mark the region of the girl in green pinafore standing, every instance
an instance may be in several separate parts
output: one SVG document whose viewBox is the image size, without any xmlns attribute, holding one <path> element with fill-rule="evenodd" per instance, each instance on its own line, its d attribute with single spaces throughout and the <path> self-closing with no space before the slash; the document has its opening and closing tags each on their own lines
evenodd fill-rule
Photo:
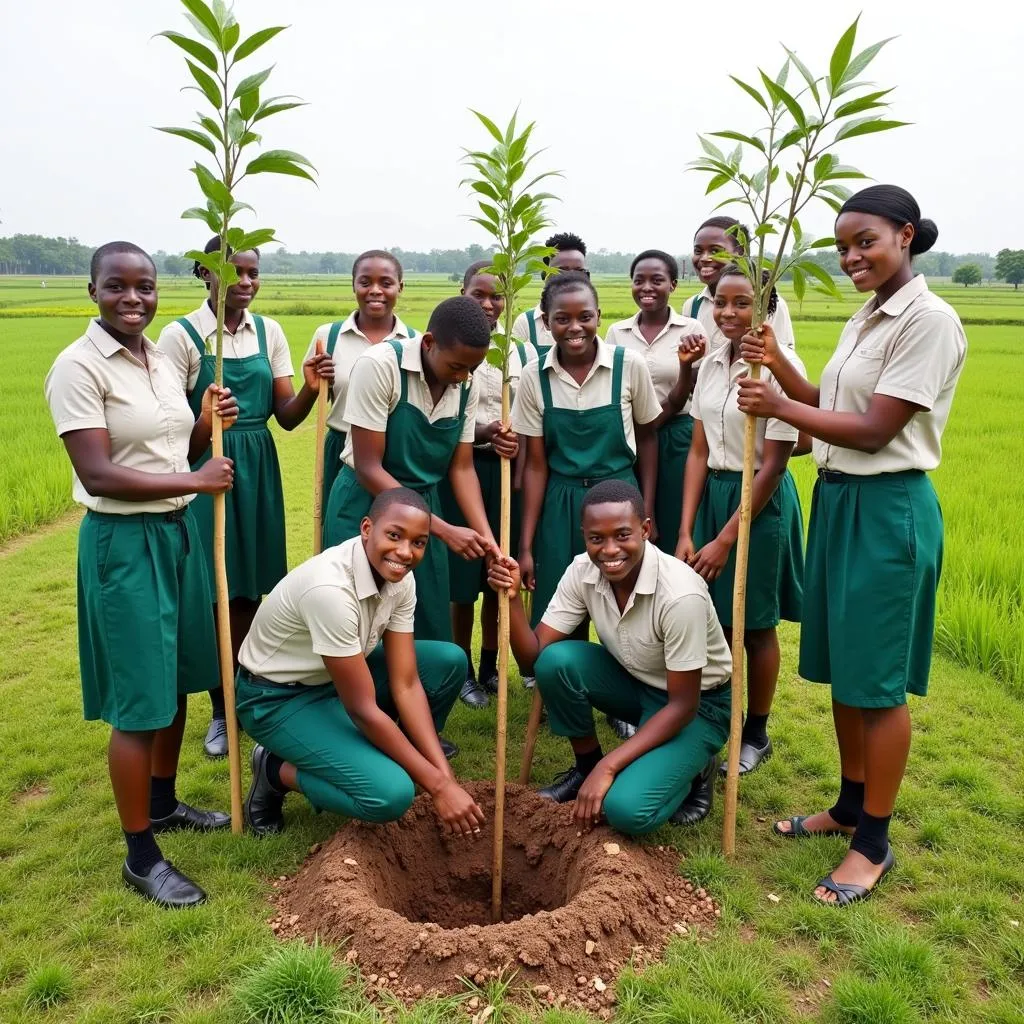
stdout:
<svg viewBox="0 0 1024 1024">
<path fill-rule="evenodd" d="M 747 374 L 747 365 L 739 357 L 740 340 L 750 330 L 754 303 L 753 285 L 735 265 L 724 268 L 714 295 L 715 324 L 728 341 L 702 360 L 692 400 L 693 440 L 682 486 L 684 511 L 675 555 L 690 564 L 706 581 L 719 618 L 731 647 L 735 564 L 746 418 L 737 407 L 738 380 Z M 781 619 L 800 622 L 803 579 L 803 523 L 798 494 L 787 465 L 800 432 L 783 421 L 757 420 L 744 643 L 747 659 L 747 712 L 741 740 L 739 773 L 751 772 L 773 752 L 766 726 L 778 680 L 781 656 L 776 627 Z M 805 371 L 794 351 L 783 349 L 796 373 Z M 776 310 L 777 296 L 773 288 L 768 307 L 769 324 Z"/>
<path fill-rule="evenodd" d="M 853 195 L 842 207 L 834 231 L 841 266 L 858 290 L 875 294 L 848 322 L 817 388 L 806 381 L 781 354 L 769 333 L 743 339 L 741 357 L 760 361 L 783 387 L 785 398 L 766 380 L 740 380 L 741 411 L 786 422 L 812 435 L 818 472 L 809 523 L 799 669 L 806 679 L 830 685 L 842 775 L 838 801 L 828 810 L 775 823 L 775 832 L 790 838 L 840 834 L 851 836 L 850 849 L 840 864 L 817 884 L 815 898 L 842 907 L 867 897 L 895 863 L 887 832 L 909 753 L 911 732 L 906 693 L 926 695 L 933 639 L 935 602 L 942 560 L 943 526 L 938 500 L 927 474 L 941 462 L 941 440 L 966 354 L 966 339 L 958 316 L 912 269 L 912 257 L 929 250 L 939 235 L 934 223 L 921 217 L 917 201 L 903 188 L 878 184 Z"/>
<path fill-rule="evenodd" d="M 321 509 L 326 510 L 331 487 L 341 467 L 341 456 L 345 446 L 346 436 L 343 417 L 349 381 L 355 362 L 369 346 L 393 339 L 415 338 L 417 332 L 402 321 L 393 311 L 404 287 L 402 264 L 391 252 L 375 249 L 360 253 L 352 265 L 352 288 L 358 308 L 345 319 L 321 325 L 315 332 L 304 358 L 309 359 L 316 355 L 318 343 L 323 343 L 323 349 L 334 361 L 334 376 L 330 394 L 331 402 L 324 445 L 324 470 Z"/>
<path fill-rule="evenodd" d="M 345 422 L 348 435 L 341 470 L 333 485 L 324 522 L 324 548 L 354 537 L 376 494 L 400 485 L 424 495 L 431 509 L 431 542 L 417 572 L 416 639 L 451 641 L 450 591 L 447 547 L 468 560 L 499 553 L 485 511 L 473 462 L 478 388 L 471 375 L 485 357 L 490 341 L 490 325 L 480 305 L 461 295 L 445 300 L 432 312 L 426 333 L 414 339 L 392 340 L 369 348 L 353 367 L 346 401 Z M 443 518 L 439 485 L 446 476 L 468 526 L 455 526 Z"/>
<path fill-rule="evenodd" d="M 583 498 L 592 485 L 604 479 L 639 480 L 647 515 L 653 511 L 657 468 L 657 437 L 653 425 L 662 412 L 647 366 L 637 352 L 604 343 L 597 335 L 601 319 L 596 290 L 586 274 L 566 271 L 547 278 L 541 297 L 542 314 L 556 344 L 540 362 L 529 363 L 523 371 L 513 410 L 512 429 L 527 442 L 523 483 L 519 562 L 525 586 L 533 592 L 532 625 L 538 624 L 567 567 L 585 548 L 581 525 Z"/>
<path fill-rule="evenodd" d="M 206 568 L 192 507 L 196 493 L 221 494 L 232 486 L 233 470 L 230 458 L 215 458 L 190 471 L 188 463 L 209 446 L 214 405 L 229 427 L 239 408 L 226 389 L 203 388 L 200 416 L 194 416 L 168 357 L 143 334 L 157 312 L 156 268 L 147 253 L 127 241 L 100 246 L 91 259 L 89 294 L 100 312 L 81 337 L 58 356 L 45 380 L 46 400 L 73 467 L 72 489 L 75 500 L 86 508 L 78 539 L 78 642 L 85 719 L 106 721 L 112 727 L 107 760 L 115 802 L 128 849 L 121 876 L 130 888 L 164 907 L 190 906 L 206 899 L 205 891 L 165 859 L 154 836 L 179 830 L 210 831 L 229 827 L 228 814 L 200 810 L 176 800 L 175 782 L 187 711 L 187 694 L 217 685 L 216 643 Z"/>
<path fill-rule="evenodd" d="M 328 355 L 309 357 L 303 364 L 304 385 L 297 396 L 294 391 L 292 362 L 285 335 L 277 322 L 248 311 L 259 289 L 259 252 L 254 250 L 232 254 L 239 278 L 225 293 L 224 382 L 238 400 L 241 415 L 230 433 L 224 435 L 225 454 L 234 461 L 236 485 L 226 500 L 226 555 L 233 658 L 237 669 L 237 654 L 261 600 L 287 572 L 283 493 L 278 455 L 267 423 L 272 415 L 286 431 L 300 425 L 315 404 L 320 380 L 333 378 L 333 363 Z M 198 310 L 168 325 L 160 334 L 159 345 L 177 371 L 195 414 L 207 385 L 213 381 L 215 365 L 217 280 L 197 262 L 194 272 L 209 288 L 209 298 Z M 210 692 L 213 714 L 204 745 L 207 755 L 220 758 L 228 753 L 223 694 L 219 687 Z M 207 561 L 209 579 L 213 586 L 213 501 L 203 495 L 193 503 Z M 203 251 L 218 251 L 221 242 L 214 236 Z M 204 454 L 195 468 L 210 456 Z"/>
</svg>

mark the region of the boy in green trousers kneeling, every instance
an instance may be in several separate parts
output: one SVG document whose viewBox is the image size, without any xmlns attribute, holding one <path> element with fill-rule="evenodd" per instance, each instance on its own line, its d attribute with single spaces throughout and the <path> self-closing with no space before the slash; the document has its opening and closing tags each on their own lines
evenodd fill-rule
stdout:
<svg viewBox="0 0 1024 1024">
<path fill-rule="evenodd" d="M 438 736 L 466 677 L 467 663 L 463 650 L 451 643 L 413 640 L 416 589 L 412 571 L 422 561 L 429 540 L 430 513 L 424 498 L 407 487 L 381 491 L 361 523 L 359 534 L 302 564 L 283 579 L 260 607 L 239 652 L 237 707 L 242 728 L 258 742 L 252 753 L 253 780 L 244 807 L 250 830 L 261 836 L 284 829 L 283 804 L 288 791 L 303 793 L 314 807 L 371 822 L 395 821 L 409 808 L 418 785 L 430 795 L 438 814 L 451 834 L 479 836 L 484 819 L 481 809 L 454 779 Z"/>
<path fill-rule="evenodd" d="M 519 596 L 521 581 L 517 562 L 506 557 L 490 565 L 488 580 L 493 589 L 509 591 L 511 599 L 511 647 L 524 673 L 532 666 L 547 709 L 552 733 L 569 738 L 576 764 L 540 794 L 559 802 L 576 801 L 575 816 L 580 827 L 590 828 L 604 815 L 609 825 L 627 834 L 643 834 L 670 820 L 678 824 L 699 820 L 686 806 L 696 779 L 711 783 L 716 755 L 728 738 L 730 707 L 730 655 L 705 584 L 690 567 L 658 549 L 649 539 L 651 528 L 639 490 L 627 481 L 607 480 L 590 489 L 583 501 L 582 522 L 586 551 L 571 562 L 535 631 L 530 629 Z M 634 735 L 605 756 L 594 730 L 593 707 L 639 727 Z M 586 616 L 593 622 L 601 644 L 569 639 Z"/>
</svg>

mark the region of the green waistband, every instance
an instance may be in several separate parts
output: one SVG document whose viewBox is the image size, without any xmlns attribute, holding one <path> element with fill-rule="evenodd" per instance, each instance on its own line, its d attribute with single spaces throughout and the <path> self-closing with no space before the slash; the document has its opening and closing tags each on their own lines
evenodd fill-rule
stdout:
<svg viewBox="0 0 1024 1024">
<path fill-rule="evenodd" d="M 232 432 L 245 431 L 253 431 L 264 430 L 269 431 L 268 421 L 261 419 L 243 419 L 240 418 L 225 432 L 225 436 Z"/>
<path fill-rule="evenodd" d="M 731 483 L 742 482 L 742 471 L 736 471 L 708 469 L 708 480 L 715 479 Z"/>
<path fill-rule="evenodd" d="M 588 489 L 605 480 L 629 480 L 634 478 L 633 468 L 631 466 L 622 471 L 585 477 L 576 477 L 566 476 L 553 471 L 549 473 L 548 479 L 549 483 L 557 483 L 565 485 Z"/>
<path fill-rule="evenodd" d="M 925 471 L 914 469 L 894 472 L 865 475 L 858 475 L 829 470 L 818 467 L 818 481 L 824 483 L 838 483 L 864 485 L 875 483 L 882 483 L 893 480 L 926 477 Z"/>
</svg>

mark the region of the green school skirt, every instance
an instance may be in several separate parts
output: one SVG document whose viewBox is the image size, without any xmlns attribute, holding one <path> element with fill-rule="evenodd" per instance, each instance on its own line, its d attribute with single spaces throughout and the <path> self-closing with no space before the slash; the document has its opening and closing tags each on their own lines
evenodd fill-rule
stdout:
<svg viewBox="0 0 1024 1024">
<path fill-rule="evenodd" d="M 796 622 L 801 621 L 804 576 L 803 523 L 799 497 L 792 477 L 787 469 L 769 501 L 751 524 L 746 603 L 745 628 L 751 630 L 775 628 L 781 619 Z M 694 544 L 697 549 L 715 538 L 739 506 L 742 481 L 741 472 L 709 470 L 704 493 L 694 525 Z M 722 573 L 708 587 L 722 627 L 731 628 L 736 550 L 734 545 Z"/>
<path fill-rule="evenodd" d="M 327 428 L 324 444 L 324 466 L 322 496 L 322 514 L 326 513 L 330 492 L 334 482 L 341 469 L 341 456 L 345 446 L 347 437 L 345 432 Z"/>
<path fill-rule="evenodd" d="M 458 604 L 474 604 L 480 594 L 488 592 L 484 559 L 465 560 L 449 550 L 449 577 L 451 601 Z M 500 456 L 488 449 L 476 449 L 473 455 L 474 466 L 479 480 L 487 519 L 495 538 L 500 541 Z M 439 486 L 441 497 L 443 519 L 454 525 L 467 526 L 446 477 Z M 510 506 L 510 521 L 511 557 L 517 558 L 521 509 L 520 492 L 512 491 Z"/>
<path fill-rule="evenodd" d="M 249 423 L 240 420 L 224 433 L 224 454 L 234 461 L 235 486 L 226 494 L 226 558 L 229 600 L 240 597 L 256 601 L 269 592 L 287 573 L 284 499 L 278 455 L 272 434 L 262 420 Z M 213 495 L 196 495 L 192 505 L 206 557 L 206 571 L 210 585 L 210 601 L 215 603 L 213 555 Z M 209 451 L 193 465 L 195 469 L 210 458 Z"/>
<path fill-rule="evenodd" d="M 658 530 L 657 546 L 666 553 L 674 554 L 677 543 L 682 510 L 682 496 L 684 472 L 692 438 L 693 421 L 689 414 L 681 414 L 664 423 L 658 431 L 659 456 L 655 500 L 655 520 Z"/>
<path fill-rule="evenodd" d="M 821 473 L 814 489 L 809 529 L 799 665 L 800 675 L 809 680 L 832 685 L 832 700 L 855 708 L 893 707 L 906 703 L 906 694 L 926 695 L 934 631 L 935 603 L 943 556 L 943 522 L 938 500 L 929 478 L 919 470 L 869 476 Z"/>
<path fill-rule="evenodd" d="M 119 515 L 88 512 L 80 525 L 78 552 L 78 634 L 85 720 L 100 719 L 123 731 L 147 731 L 169 726 L 177 714 L 179 695 L 213 689 L 220 686 L 215 632 L 206 567 L 197 526 L 189 507 L 180 513 Z"/>
</svg>

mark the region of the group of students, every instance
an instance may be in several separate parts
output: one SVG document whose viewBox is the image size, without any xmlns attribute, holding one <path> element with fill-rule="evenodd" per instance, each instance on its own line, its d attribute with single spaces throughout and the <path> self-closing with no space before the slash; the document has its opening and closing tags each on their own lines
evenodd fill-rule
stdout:
<svg viewBox="0 0 1024 1024">
<path fill-rule="evenodd" d="M 813 891 L 818 900 L 842 906 L 866 897 L 894 863 L 887 830 L 911 743 L 906 694 L 926 692 L 942 543 L 941 513 L 930 481 L 967 345 L 958 317 L 912 270 L 911 257 L 932 247 L 938 232 L 903 188 L 874 185 L 846 201 L 834 227 L 842 269 L 870 299 L 847 325 L 817 388 L 807 380 L 783 300 L 772 294 L 767 324 L 753 331 L 754 288 L 728 257 L 743 253 L 747 233 L 734 220 L 712 217 L 695 235 L 692 259 L 704 289 L 676 311 L 677 261 L 659 249 L 642 252 L 630 268 L 637 313 L 600 336 L 601 314 L 582 239 L 556 234 L 539 305 L 516 320 L 508 370 L 514 396 L 510 419 L 502 419 L 500 371 L 485 360 L 505 303 L 485 262 L 467 269 L 461 295 L 440 302 L 420 336 L 393 313 L 402 289 L 401 265 L 383 250 L 362 254 L 352 269 L 357 312 L 316 332 L 303 363 L 303 387 L 295 394 L 287 344 L 278 324 L 248 311 L 259 285 L 259 253 L 233 253 L 239 280 L 227 290 L 224 387 L 211 383 L 217 283 L 199 266 L 210 300 L 150 342 L 143 333 L 157 312 L 156 274 L 151 259 L 132 243 L 110 243 L 94 253 L 89 290 L 100 316 L 53 364 L 45 393 L 74 469 L 74 497 L 87 507 L 79 541 L 79 641 L 85 717 L 110 723 L 109 771 L 128 848 L 125 883 L 165 906 L 203 901 L 204 890 L 164 858 L 154 836 L 167 830 L 227 828 L 228 816 L 177 801 L 175 780 L 188 692 L 212 691 L 215 712 L 205 744 L 212 757 L 224 748 L 211 591 L 212 495 L 227 492 L 229 596 L 240 724 L 255 741 L 245 819 L 257 835 L 281 830 L 286 794 L 301 792 L 313 806 L 372 821 L 394 820 L 423 788 L 451 834 L 478 837 L 485 818 L 448 766 L 458 749 L 440 735 L 456 698 L 480 708 L 496 685 L 496 592 L 511 597 L 511 647 L 525 680 L 536 678 L 553 734 L 568 738 L 575 761 L 541 794 L 574 805 L 581 827 L 602 818 L 629 835 L 700 820 L 710 810 L 718 754 L 728 737 L 732 591 L 745 418 L 758 417 L 746 623 L 748 706 L 740 754 L 741 772 L 752 771 L 773 752 L 766 728 L 781 662 L 776 627 L 782 618 L 801 622 L 800 675 L 831 686 L 841 765 L 840 796 L 830 810 L 775 823 L 781 836 L 849 835 L 849 853 Z M 325 456 L 324 551 L 286 574 L 281 476 L 268 419 L 290 430 L 308 415 L 322 386 L 333 396 Z M 787 461 L 811 444 L 818 469 L 805 559 L 801 511 Z M 502 553 L 497 543 L 501 459 L 514 463 L 512 552 Z M 605 754 L 594 727 L 593 708 L 609 715 L 622 742 Z M 209 457 L 213 409 L 225 420 L 225 458 Z M 470 647 L 479 594 L 483 645 L 477 671 Z M 745 375 L 748 360 L 762 363 L 760 380 Z"/>
</svg>

